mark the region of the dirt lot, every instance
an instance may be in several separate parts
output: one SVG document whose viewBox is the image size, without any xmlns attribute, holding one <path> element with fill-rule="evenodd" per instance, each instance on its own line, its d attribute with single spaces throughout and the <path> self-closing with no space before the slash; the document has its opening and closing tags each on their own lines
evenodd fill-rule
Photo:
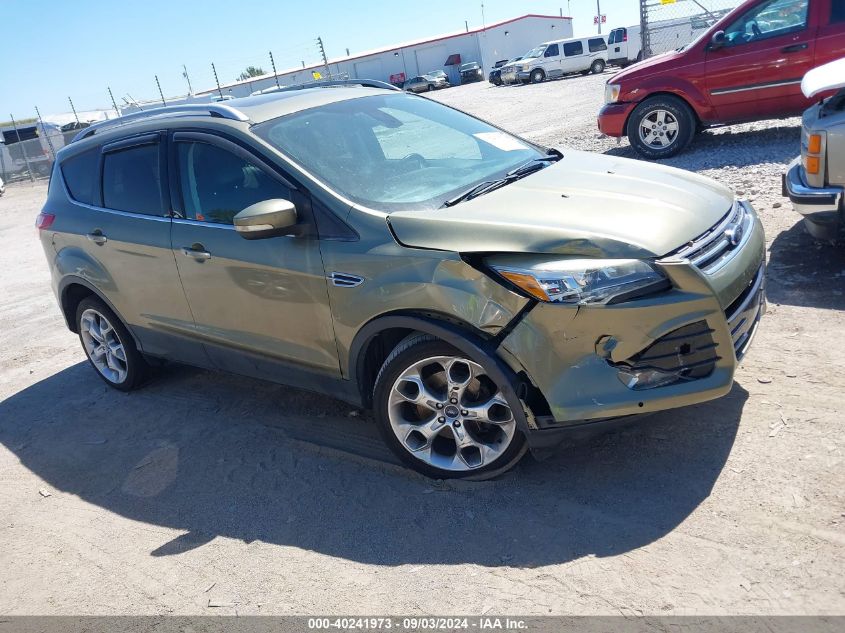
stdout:
<svg viewBox="0 0 845 633">
<path fill-rule="evenodd" d="M 799 148 L 796 120 L 741 126 L 706 134 L 671 164 L 705 173 L 745 193 L 759 209 L 768 237 L 770 311 L 729 395 L 715 403 L 654 415 L 621 432 L 571 445 L 543 464 L 527 459 L 515 472 L 489 484 L 436 484 L 396 467 L 374 435 L 371 423 L 342 404 L 267 383 L 172 366 L 144 390 L 128 395 L 108 390 L 85 362 L 78 340 L 66 330 L 49 287 L 48 273 L 32 222 L 45 196 L 45 185 L 12 185 L 0 202 L 0 563 L 0 614 L 375 614 L 797 614 L 845 612 L 845 474 L 842 437 L 845 341 L 845 249 L 810 240 L 780 189 L 779 174 Z M 543 142 L 624 156 L 628 147 L 600 137 L 594 126 L 605 77 L 574 78 L 536 86 L 495 88 L 485 83 L 443 91 L 434 96 Z"/>
</svg>

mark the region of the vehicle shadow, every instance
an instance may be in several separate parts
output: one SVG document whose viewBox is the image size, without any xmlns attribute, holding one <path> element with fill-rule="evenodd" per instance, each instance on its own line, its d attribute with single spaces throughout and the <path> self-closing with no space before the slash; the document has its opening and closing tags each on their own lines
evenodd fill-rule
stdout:
<svg viewBox="0 0 845 633">
<path fill-rule="evenodd" d="M 845 310 L 845 241 L 841 237 L 836 244 L 815 239 L 804 228 L 803 220 L 799 220 L 793 227 L 780 233 L 773 241 L 769 250 L 769 262 L 767 276 L 767 296 L 771 303 L 840 310 Z"/>
<path fill-rule="evenodd" d="M 766 122 L 772 124 L 765 129 L 743 130 L 738 126 L 705 131 L 697 135 L 682 153 L 674 157 L 656 162 L 692 171 L 699 172 L 731 166 L 739 168 L 762 164 L 780 163 L 787 164 L 799 154 L 801 129 L 799 118 Z M 626 143 L 606 150 L 604 154 L 643 159 Z"/>
<path fill-rule="evenodd" d="M 570 445 L 542 464 L 528 458 L 512 473 L 492 482 L 433 482 L 386 463 L 350 457 L 293 438 L 289 430 L 304 422 L 340 429 L 350 443 L 368 444 L 374 427 L 364 416 L 349 417 L 349 406 L 319 396 L 253 380 L 179 367 L 166 368 L 165 376 L 132 395 L 116 392 L 103 385 L 86 363 L 78 363 L 0 402 L 0 441 L 52 488 L 53 498 L 68 493 L 116 514 L 146 523 L 185 531 L 149 553 L 153 556 L 177 555 L 203 545 L 218 536 L 292 546 L 360 562 L 385 565 L 419 563 L 530 567 L 557 564 L 587 555 L 610 556 L 647 545 L 677 527 L 709 494 L 731 451 L 747 394 L 739 385 L 719 401 L 644 418 L 622 430 Z"/>
</svg>

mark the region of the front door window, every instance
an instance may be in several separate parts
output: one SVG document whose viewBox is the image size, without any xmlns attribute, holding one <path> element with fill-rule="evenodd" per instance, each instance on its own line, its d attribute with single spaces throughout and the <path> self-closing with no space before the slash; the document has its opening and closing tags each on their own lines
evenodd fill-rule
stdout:
<svg viewBox="0 0 845 633">
<path fill-rule="evenodd" d="M 734 46 L 779 36 L 802 30 L 807 27 L 809 0 L 770 0 L 754 8 L 732 23 L 725 31 L 727 46 Z"/>
</svg>

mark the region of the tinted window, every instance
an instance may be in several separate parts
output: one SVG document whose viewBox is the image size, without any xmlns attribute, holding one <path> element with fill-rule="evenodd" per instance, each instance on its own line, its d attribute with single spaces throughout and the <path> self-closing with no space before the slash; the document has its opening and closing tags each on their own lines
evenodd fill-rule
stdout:
<svg viewBox="0 0 845 633">
<path fill-rule="evenodd" d="M 760 4 L 735 21 L 725 30 L 727 45 L 738 45 L 787 34 L 805 29 L 807 24 L 809 0 L 769 0 Z"/>
<path fill-rule="evenodd" d="M 559 56 L 559 48 L 558 44 L 550 44 L 544 53 L 544 57 L 548 57 Z"/>
<path fill-rule="evenodd" d="M 572 56 L 579 55 L 583 54 L 583 44 L 581 41 L 577 41 L 564 44 L 564 53 L 566 57 Z"/>
<path fill-rule="evenodd" d="M 161 189 L 159 159 L 159 145 L 155 143 L 106 153 L 104 157 L 103 178 L 103 203 L 106 208 L 150 215 L 164 215 L 161 200 Z"/>
<path fill-rule="evenodd" d="M 831 17 L 830 22 L 832 23 L 841 22 L 845 21 L 845 2 L 835 0 L 831 0 Z"/>
<path fill-rule="evenodd" d="M 97 177 L 97 172 L 99 161 L 99 153 L 96 149 L 78 155 L 61 162 L 61 171 L 66 185 L 72 198 L 77 201 L 86 204 L 93 204 L 94 188 Z"/>
<path fill-rule="evenodd" d="M 588 41 L 589 52 L 597 52 L 607 50 L 607 46 L 603 38 L 593 38 Z"/>
<path fill-rule="evenodd" d="M 180 142 L 177 146 L 181 188 L 185 214 L 188 219 L 224 224 L 232 224 L 235 215 L 255 203 L 270 199 L 291 199 L 290 189 L 264 171 L 246 160 L 220 147 L 200 142 Z"/>
</svg>

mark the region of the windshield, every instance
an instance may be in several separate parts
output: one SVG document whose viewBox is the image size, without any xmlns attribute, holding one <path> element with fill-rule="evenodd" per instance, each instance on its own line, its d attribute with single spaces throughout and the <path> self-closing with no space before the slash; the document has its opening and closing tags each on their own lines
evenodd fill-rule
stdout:
<svg viewBox="0 0 845 633">
<path fill-rule="evenodd" d="M 542 56 L 547 46 L 543 45 L 535 48 L 528 52 L 524 57 L 524 59 L 529 59 L 538 57 Z"/>
<path fill-rule="evenodd" d="M 403 94 L 387 94 L 346 100 L 298 112 L 265 122 L 253 127 L 255 133 L 343 196 L 367 207 L 382 210 L 436 209 L 456 194 L 484 181 L 501 177 L 509 171 L 543 155 L 538 148 L 472 117 L 427 99 Z"/>
</svg>

